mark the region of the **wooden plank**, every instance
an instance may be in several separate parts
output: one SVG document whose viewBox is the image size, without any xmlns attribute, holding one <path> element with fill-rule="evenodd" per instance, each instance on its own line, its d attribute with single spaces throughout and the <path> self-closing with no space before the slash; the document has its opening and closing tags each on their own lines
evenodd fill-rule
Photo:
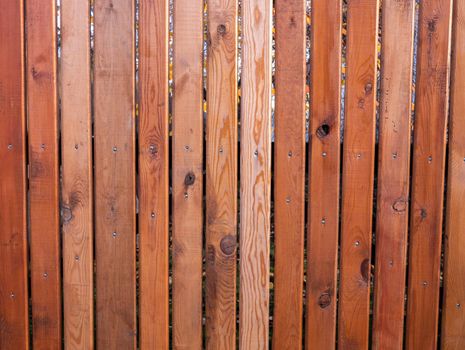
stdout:
<svg viewBox="0 0 465 350">
<path fill-rule="evenodd" d="M 173 118 L 173 162 L 172 166 L 173 206 L 172 218 L 173 222 L 173 319 L 173 345 L 175 349 L 202 349 L 202 286 L 203 210 L 202 206 L 203 194 L 203 31 L 203 0 L 177 0 L 174 4 L 174 73 Z"/>
<path fill-rule="evenodd" d="M 94 105 L 95 117 L 95 154 L 95 204 L 96 226 L 96 254 L 97 321 L 96 348 L 107 349 L 115 348 L 128 349 L 136 348 L 136 251 L 135 220 L 135 113 L 134 93 L 135 89 L 134 30 L 135 9 L 133 1 L 121 0 L 103 0 L 95 2 L 95 51 L 94 55 L 95 69 Z"/>
<path fill-rule="evenodd" d="M 441 247 L 443 208 L 446 129 L 448 109 L 448 100 L 450 40 L 452 0 L 428 0 L 421 2 L 419 18 L 418 51 L 414 137 L 412 189 L 412 201 L 410 218 L 409 265 L 406 348 L 411 349 L 431 349 L 436 348 L 437 341 L 439 298 Z"/>
<path fill-rule="evenodd" d="M 240 308 L 239 322 L 240 326 L 239 345 L 241 349 L 267 349 L 269 341 L 269 298 L 270 238 L 271 154 L 271 55 L 272 0 L 243 0 L 242 5 L 242 68 L 241 85 L 242 89 L 241 112 L 241 160 L 240 249 Z"/>
<path fill-rule="evenodd" d="M 306 64 L 305 60 L 306 40 L 306 13 L 305 2 L 299 0 L 287 1 L 279 0 L 275 2 L 276 25 L 276 66 L 275 81 L 276 91 L 275 130 L 274 199 L 275 206 L 274 215 L 275 237 L 274 296 L 273 332 L 273 349 L 300 349 L 302 345 L 303 313 L 303 281 L 305 206 L 305 104 Z"/>
<path fill-rule="evenodd" d="M 336 322 L 337 270 L 339 215 L 340 169 L 340 107 L 341 85 L 341 38 L 342 10 L 340 1 L 315 0 L 312 4 L 312 38 L 310 128 L 311 135 L 310 144 L 310 199 L 308 208 L 309 224 L 307 256 L 308 256 L 307 273 L 307 298 L 306 347 L 325 348 L 334 348 L 336 337 Z"/>
<path fill-rule="evenodd" d="M 451 106 L 449 133 L 449 161 L 448 178 L 445 247 L 444 292 L 441 342 L 442 340 L 442 349 L 458 349 L 465 348 L 465 315 L 464 311 L 465 303 L 465 258 L 463 250 L 465 243 L 464 230 L 465 226 L 464 205 L 463 200 L 465 196 L 465 184 L 463 180 L 465 176 L 465 139 L 462 134 L 465 129 L 465 63 L 463 59 L 465 55 L 465 2 L 455 0 L 453 14 L 453 56 L 451 84 Z"/>
<path fill-rule="evenodd" d="M 379 0 L 362 0 L 348 2 L 347 67 L 343 161 L 342 196 L 340 290 L 339 294 L 338 345 L 339 349 L 367 349 L 369 332 L 370 284 L 373 190 L 376 113 L 376 73 L 377 51 L 378 16 Z"/>
<path fill-rule="evenodd" d="M 25 132 L 26 126 L 24 92 L 24 34 L 23 1 L 0 0 L 0 7 L 0 60 L 0 155 L 3 165 L 0 169 L 0 177 L 1 181 L 0 190 L 0 251 L 0 348 L 6 350 L 29 349 L 28 291 L 26 205 L 26 175 Z"/>
<path fill-rule="evenodd" d="M 139 313 L 140 347 L 144 349 L 169 349 L 169 285 L 168 281 L 169 251 L 169 201 L 169 157 L 168 132 L 168 1 L 145 0 L 140 2 L 139 39 L 140 60 L 139 71 L 139 109 L 140 113 L 139 134 L 139 185 L 140 281 Z"/>
<path fill-rule="evenodd" d="M 237 17 L 238 4 L 237 0 L 208 0 L 208 36 L 209 40 L 207 86 L 207 101 L 208 105 L 206 157 L 206 284 L 205 298 L 206 318 L 206 349 L 234 349 L 236 344 L 236 256 L 237 234 L 237 126 Z"/>
<path fill-rule="evenodd" d="M 55 1 L 26 0 L 27 57 L 27 102 L 29 135 L 30 243 L 33 337 L 33 348 L 60 349 L 62 344 L 61 270 L 60 241 L 58 133 L 56 58 L 56 16 Z"/>
<path fill-rule="evenodd" d="M 63 290 L 65 347 L 71 349 L 93 349 L 94 342 L 93 283 L 93 220 L 92 137 L 90 87 L 90 5 L 88 1 L 70 0 L 61 2 L 61 67 L 62 165 L 62 203 L 63 245 Z M 80 256 L 79 263 L 76 263 L 75 256 Z"/>
<path fill-rule="evenodd" d="M 382 19 L 382 65 L 379 128 L 379 134 L 377 211 L 374 317 L 373 324 L 373 345 L 375 349 L 402 349 L 403 344 L 407 241 L 408 229 L 408 218 L 411 117 L 413 36 L 415 1 L 411 0 L 400 2 L 391 0 L 383 2 Z"/>
</svg>

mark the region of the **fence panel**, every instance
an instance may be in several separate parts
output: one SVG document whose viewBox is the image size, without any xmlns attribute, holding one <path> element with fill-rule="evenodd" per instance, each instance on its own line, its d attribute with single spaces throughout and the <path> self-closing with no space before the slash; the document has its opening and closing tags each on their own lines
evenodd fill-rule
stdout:
<svg viewBox="0 0 465 350">
<path fill-rule="evenodd" d="M 24 91 L 24 38 L 23 5 L 22 1 L 5 0 L 0 2 L 0 78 L 0 158 L 3 164 L 0 168 L 0 264 L 1 268 L 0 277 L 0 349 L 27 349 L 29 345 L 28 322 L 28 272 L 27 261 L 26 190 L 26 125 Z"/>
<path fill-rule="evenodd" d="M 448 100 L 450 40 L 452 0 L 430 0 L 422 2 L 419 15 L 418 52 L 413 160 L 410 223 L 407 325 L 406 345 L 408 349 L 433 349 L 437 344 L 442 231 L 444 184 L 446 130 L 448 109 L 447 104 Z"/>
<path fill-rule="evenodd" d="M 449 146 L 447 200 L 445 246 L 444 293 L 442 324 L 442 349 L 456 349 L 465 348 L 465 321 L 464 306 L 465 290 L 464 286 L 465 278 L 465 260 L 463 248 L 465 244 L 465 237 L 463 233 L 465 226 L 464 204 L 465 192 L 465 139 L 463 135 L 465 128 L 465 41 L 465 2 L 456 1 L 453 12 L 453 58 L 451 84 L 451 103 L 450 107 Z"/>
<path fill-rule="evenodd" d="M 95 2 L 94 95 L 95 131 L 94 148 L 95 164 L 96 268 L 96 325 L 97 329 L 96 340 L 97 347 L 103 349 L 130 349 L 136 347 L 136 264 L 135 209 L 135 114 L 134 5 L 130 0 L 103 0 Z"/>
</svg>

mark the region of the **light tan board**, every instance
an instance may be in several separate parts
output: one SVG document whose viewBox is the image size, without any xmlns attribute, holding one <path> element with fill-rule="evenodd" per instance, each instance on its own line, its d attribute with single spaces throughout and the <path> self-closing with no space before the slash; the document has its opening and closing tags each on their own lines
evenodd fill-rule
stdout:
<svg viewBox="0 0 465 350">
<path fill-rule="evenodd" d="M 177 0 L 174 4 L 174 69 L 172 174 L 173 200 L 172 214 L 173 222 L 173 334 L 173 348 L 178 349 L 202 349 L 202 262 L 203 208 L 202 204 L 203 188 L 203 79 L 202 75 L 203 63 L 203 0 Z"/>
<path fill-rule="evenodd" d="M 269 299 L 270 241 L 271 153 L 271 46 L 272 0 L 243 0 L 242 5 L 242 68 L 241 85 L 242 89 L 241 112 L 241 181 L 240 198 L 241 202 L 240 227 L 240 313 L 239 322 L 240 326 L 239 345 L 241 349 L 267 349 L 269 340 Z"/>
<path fill-rule="evenodd" d="M 0 158 L 2 162 L 0 169 L 0 272 L 0 349 L 15 350 L 28 349 L 29 342 L 27 252 L 26 201 L 26 174 L 25 133 L 26 126 L 24 92 L 24 67 L 23 50 L 24 40 L 23 1 L 1 0 L 0 5 L 0 143 Z"/>
<path fill-rule="evenodd" d="M 139 190 L 140 280 L 139 314 L 140 344 L 141 349 L 168 349 L 169 343 L 169 292 L 168 288 L 169 246 L 168 238 L 169 208 L 168 198 L 169 194 L 168 100 L 168 0 L 141 0 L 140 5 L 139 38 L 140 61 L 139 72 L 139 109 L 140 113 L 139 134 Z"/>
<path fill-rule="evenodd" d="M 367 349 L 369 341 L 370 284 L 373 193 L 376 115 L 376 75 L 378 20 L 379 0 L 363 0 L 348 2 L 347 61 L 347 72 L 345 106 L 342 188 L 342 204 L 340 270 L 339 311 L 338 326 L 338 349 Z"/>
<path fill-rule="evenodd" d="M 61 82 L 60 86 L 61 108 L 62 164 L 62 194 L 63 261 L 64 345 L 70 349 L 94 349 L 93 279 L 93 192 L 92 167 L 92 140 L 90 74 L 90 37 L 89 33 L 90 5 L 88 1 L 76 0 L 62 0 L 61 5 Z M 79 255 L 79 262 L 74 258 Z"/>
<path fill-rule="evenodd" d="M 209 0 L 208 5 L 208 41 L 207 102 L 208 106 L 206 146 L 206 282 L 205 298 L 206 312 L 206 348 L 211 349 L 234 349 L 236 344 L 236 277 L 237 215 L 237 101 L 237 17 L 238 5 L 236 0 Z"/>
<path fill-rule="evenodd" d="M 400 2 L 389 0 L 383 2 L 382 17 L 382 47 L 381 67 L 382 71 L 381 84 L 379 128 L 379 155 L 378 174 L 375 284 L 373 334 L 373 345 L 375 349 L 402 349 L 403 344 L 407 243 L 408 225 L 410 154 L 412 79 L 413 33 L 415 4 L 414 0 Z"/>
<path fill-rule="evenodd" d="M 96 346 L 100 349 L 134 349 L 136 345 L 136 274 L 135 197 L 135 108 L 134 97 L 135 87 L 134 2 L 125 0 L 100 0 L 95 3 L 94 101 L 95 122 L 94 131 L 96 245 Z"/>
</svg>

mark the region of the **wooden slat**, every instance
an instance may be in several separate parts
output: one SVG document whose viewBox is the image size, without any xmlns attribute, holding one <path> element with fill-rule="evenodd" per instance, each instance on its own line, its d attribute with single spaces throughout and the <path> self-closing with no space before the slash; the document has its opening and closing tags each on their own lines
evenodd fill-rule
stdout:
<svg viewBox="0 0 465 350">
<path fill-rule="evenodd" d="M 89 2 L 80 0 L 66 0 L 61 2 L 61 97 L 62 135 L 62 203 L 63 245 L 63 291 L 65 348 L 70 349 L 92 349 L 94 342 L 93 300 L 93 222 L 92 137 L 90 89 L 90 40 L 89 29 L 90 7 Z M 75 255 L 81 257 L 78 264 L 75 259 Z"/>
<path fill-rule="evenodd" d="M 31 284 L 32 295 L 33 341 L 34 348 L 59 349 L 62 343 L 61 271 L 60 241 L 58 139 L 57 87 L 56 70 L 57 65 L 56 54 L 56 12 L 54 0 L 26 0 L 27 53 L 27 102 L 29 138 L 30 232 Z"/>
<path fill-rule="evenodd" d="M 206 349 L 234 349 L 236 344 L 236 272 L 237 218 L 237 82 L 237 0 L 208 0 L 208 36 L 209 42 L 208 61 L 207 100 L 208 106 L 207 129 L 206 162 L 206 285 L 205 295 L 206 315 Z"/>
<path fill-rule="evenodd" d="M 449 59 L 452 0 L 426 0 L 421 2 L 419 18 L 418 53 L 414 134 L 413 173 L 412 178 L 412 201 L 410 218 L 409 265 L 406 347 L 410 349 L 436 349 L 438 323 L 440 271 L 445 159 L 445 139 L 448 107 Z"/>
<path fill-rule="evenodd" d="M 25 132 L 26 124 L 24 98 L 24 55 L 23 1 L 0 0 L 0 7 L 0 149 L 0 158 L 3 164 L 0 168 L 0 277 L 0 348 L 6 350 L 27 349 L 29 345 L 28 296 L 26 205 L 26 175 Z"/>
<path fill-rule="evenodd" d="M 413 36 L 415 1 L 411 0 L 401 2 L 390 0 L 383 2 L 382 19 L 382 66 L 380 105 L 379 158 L 378 176 L 375 281 L 375 293 L 373 331 L 373 345 L 375 349 L 403 349 L 404 311 L 408 218 L 411 117 L 411 99 Z"/>
<path fill-rule="evenodd" d="M 174 349 L 202 349 L 202 260 L 203 210 L 202 206 L 203 188 L 203 75 L 203 0 L 177 0 L 174 4 L 174 79 L 173 124 L 173 162 L 172 166 L 173 206 L 172 218 L 173 224 L 173 343 Z"/>
<path fill-rule="evenodd" d="M 276 68 L 275 79 L 276 93 L 275 128 L 275 158 L 274 171 L 275 177 L 274 188 L 275 208 L 274 212 L 275 234 L 274 301 L 273 332 L 273 349 L 300 349 L 302 345 L 303 313 L 303 281 L 305 206 L 305 100 L 306 66 L 305 61 L 306 39 L 306 14 L 305 1 L 296 0 L 290 1 L 277 0 L 275 4 L 276 22 Z"/>
<path fill-rule="evenodd" d="M 241 85 L 242 89 L 241 112 L 241 149 L 240 232 L 240 328 L 239 345 L 241 349 L 267 349 L 269 341 L 269 291 L 270 245 L 271 147 L 271 51 L 272 0 L 243 0 L 242 5 L 242 68 Z"/>
<path fill-rule="evenodd" d="M 94 102 L 95 120 L 95 200 L 96 232 L 96 308 L 97 320 L 96 344 L 98 349 L 130 349 L 136 347 L 136 294 L 135 179 L 135 146 L 134 93 L 135 89 L 134 34 L 134 2 L 125 0 L 103 0 L 95 2 L 95 52 L 94 56 L 95 72 Z"/>
<path fill-rule="evenodd" d="M 344 132 L 342 195 L 340 290 L 339 294 L 338 345 L 339 349 L 368 349 L 369 322 L 372 219 L 375 135 L 377 36 L 379 0 L 362 0 L 348 2 L 347 71 Z"/>
<path fill-rule="evenodd" d="M 464 205 L 465 191 L 465 139 L 463 135 L 465 128 L 465 64 L 464 60 L 465 54 L 465 2 L 455 0 L 453 14 L 453 61 L 452 65 L 450 118 L 449 135 L 449 157 L 447 195 L 446 229 L 445 244 L 444 298 L 443 303 L 442 334 L 441 332 L 442 349 L 460 349 L 465 348 L 465 312 L 465 254 L 463 248 L 465 244 L 465 209 Z"/>
<path fill-rule="evenodd" d="M 341 28 L 342 18 L 340 1 L 315 0 L 312 4 L 311 88 L 310 149 L 310 199 L 308 208 L 309 214 L 307 282 L 307 297 L 306 348 L 335 348 L 336 332 L 337 261 L 338 249 L 339 209 L 340 165 L 340 109 L 341 81 Z"/>
<path fill-rule="evenodd" d="M 168 241 L 169 205 L 168 201 L 169 181 L 168 111 L 168 1 L 145 0 L 140 2 L 139 39 L 140 60 L 139 73 L 139 109 L 140 113 L 139 134 L 139 197 L 140 269 L 140 310 L 139 314 L 140 344 L 141 349 L 169 349 L 169 299 L 168 278 L 169 252 Z"/>
</svg>

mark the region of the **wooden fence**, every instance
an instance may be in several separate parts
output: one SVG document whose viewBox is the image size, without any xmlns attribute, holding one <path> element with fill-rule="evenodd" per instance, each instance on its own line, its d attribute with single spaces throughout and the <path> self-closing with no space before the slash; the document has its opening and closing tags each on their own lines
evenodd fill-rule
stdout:
<svg viewBox="0 0 465 350">
<path fill-rule="evenodd" d="M 265 0 L 0 0 L 0 349 L 245 349 L 428 349 L 465 349 L 465 0 L 447 0 Z"/>
</svg>

